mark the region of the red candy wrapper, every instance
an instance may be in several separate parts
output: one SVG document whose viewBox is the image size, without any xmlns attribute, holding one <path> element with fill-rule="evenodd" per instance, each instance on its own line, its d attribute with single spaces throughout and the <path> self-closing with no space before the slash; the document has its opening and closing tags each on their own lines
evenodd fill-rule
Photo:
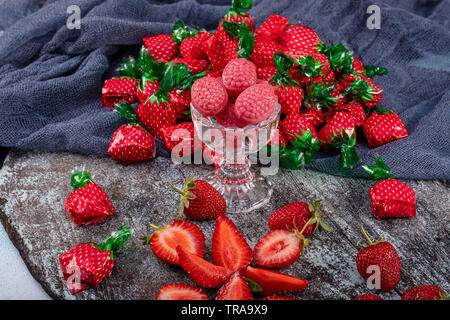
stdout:
<svg viewBox="0 0 450 320">
<path fill-rule="evenodd" d="M 73 295 L 88 289 L 96 287 L 104 278 L 109 276 L 114 266 L 114 257 L 113 252 L 119 250 L 123 243 L 131 237 L 131 231 L 127 225 L 124 225 L 103 243 L 97 244 L 92 242 L 79 244 L 59 257 L 60 266 L 67 285 Z"/>
<path fill-rule="evenodd" d="M 175 147 L 179 148 L 177 155 L 178 157 L 182 157 L 190 155 L 194 153 L 201 148 L 202 144 L 195 133 L 194 126 L 192 122 L 185 122 L 173 126 L 162 128 L 161 131 L 166 146 L 168 150 L 172 152 Z"/>
<path fill-rule="evenodd" d="M 101 220 L 115 213 L 115 210 L 109 199 L 107 194 L 96 184 L 92 180 L 90 173 L 85 171 L 74 171 L 71 177 L 71 185 L 75 190 L 64 200 L 64 207 L 66 212 L 76 225 L 80 225 L 92 223 L 96 223 Z"/>
<path fill-rule="evenodd" d="M 105 108 L 112 108 L 118 102 L 124 101 L 130 103 L 137 101 L 136 91 L 139 81 L 131 77 L 125 76 L 121 76 L 119 77 L 115 77 L 105 82 L 102 89 L 102 103 Z"/>
<path fill-rule="evenodd" d="M 416 213 L 416 204 L 414 191 L 407 185 L 393 178 L 389 168 L 379 156 L 375 159 L 377 166 L 363 166 L 363 168 L 372 179 L 382 180 L 369 190 L 373 215 L 378 218 L 395 217 L 415 217 Z"/>
<path fill-rule="evenodd" d="M 404 138 L 408 136 L 408 132 L 401 119 L 394 111 L 376 108 L 369 117 L 363 124 L 363 130 L 370 148 L 375 148 L 393 141 L 398 140 Z"/>
</svg>

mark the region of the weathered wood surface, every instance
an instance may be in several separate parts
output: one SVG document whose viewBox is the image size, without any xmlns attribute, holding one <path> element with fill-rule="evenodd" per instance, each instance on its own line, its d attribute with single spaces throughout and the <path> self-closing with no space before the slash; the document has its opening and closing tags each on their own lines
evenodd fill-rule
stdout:
<svg viewBox="0 0 450 320">
<path fill-rule="evenodd" d="M 181 268 L 166 265 L 155 258 L 148 246 L 143 246 L 138 238 L 151 232 L 149 224 L 164 225 L 176 216 L 178 195 L 172 192 L 167 180 L 181 186 L 184 176 L 204 176 L 213 169 L 209 166 L 172 165 L 168 159 L 160 158 L 147 162 L 125 167 L 106 158 L 60 153 L 11 151 L 0 173 L 0 218 L 13 242 L 19 250 L 32 274 L 53 298 L 64 299 L 152 299 L 163 285 L 173 282 L 194 283 Z M 280 271 L 307 279 L 311 283 L 306 290 L 294 295 L 303 299 L 352 299 L 359 294 L 369 292 L 364 281 L 357 272 L 355 264 L 356 245 L 365 243 L 358 226 L 363 225 L 372 237 L 384 236 L 397 248 L 403 264 L 401 282 L 395 291 L 388 293 L 373 292 L 387 299 L 398 299 L 405 289 L 419 284 L 437 284 L 450 292 L 450 198 L 448 184 L 437 181 L 405 181 L 415 190 L 417 198 L 417 217 L 413 219 L 376 219 L 372 216 L 368 191 L 374 182 L 369 180 L 337 177 L 307 170 L 301 172 L 284 170 L 269 178 L 276 187 L 269 206 L 254 212 L 230 215 L 252 247 L 268 231 L 267 220 L 272 211 L 292 201 L 312 201 L 323 198 L 324 210 L 341 212 L 326 219 L 334 228 L 333 233 L 321 233 L 312 237 L 317 243 L 306 250 L 305 255 L 291 266 Z M 72 296 L 66 287 L 59 267 L 58 256 L 79 243 L 105 240 L 110 233 L 126 222 L 133 229 L 133 236 L 116 255 L 116 264 L 110 278 L 105 279 L 97 288 Z M 64 214 L 63 199 L 71 190 L 69 183 L 72 168 L 89 170 L 94 176 L 94 180 L 108 193 L 118 212 L 94 226 L 77 226 Z M 198 222 L 207 239 L 205 257 L 210 260 L 211 237 L 214 226 L 213 222 Z M 213 295 L 215 290 L 208 290 L 208 294 Z"/>
</svg>

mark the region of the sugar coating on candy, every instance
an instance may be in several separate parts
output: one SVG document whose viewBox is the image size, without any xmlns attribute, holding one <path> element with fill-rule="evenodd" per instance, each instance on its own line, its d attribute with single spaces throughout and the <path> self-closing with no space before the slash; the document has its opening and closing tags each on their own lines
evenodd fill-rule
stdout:
<svg viewBox="0 0 450 320">
<path fill-rule="evenodd" d="M 270 115 L 273 111 L 276 105 L 276 98 L 274 94 L 274 90 L 272 86 L 265 84 L 257 84 L 248 88 L 240 94 L 236 100 L 235 107 L 235 113 L 239 120 L 247 122 L 251 124 L 256 124 L 269 118 Z"/>
<path fill-rule="evenodd" d="M 222 75 L 222 79 L 223 83 L 227 90 L 230 95 L 236 96 L 249 87 L 255 84 L 257 79 L 256 68 L 255 64 L 243 58 L 239 58 L 231 61 L 226 65 L 223 71 Z"/>
<path fill-rule="evenodd" d="M 194 107 L 204 116 L 214 116 L 220 113 L 226 106 L 228 102 L 228 96 L 225 88 L 216 78 L 208 77 L 203 77 L 195 82 L 192 86 L 191 91 L 191 100 Z"/>
</svg>

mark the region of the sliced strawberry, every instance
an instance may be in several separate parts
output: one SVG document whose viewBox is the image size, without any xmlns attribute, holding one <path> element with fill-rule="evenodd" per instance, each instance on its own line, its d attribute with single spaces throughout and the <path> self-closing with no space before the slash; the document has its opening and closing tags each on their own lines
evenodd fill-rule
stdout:
<svg viewBox="0 0 450 320">
<path fill-rule="evenodd" d="M 217 219 L 212 238 L 212 257 L 214 264 L 224 267 L 231 272 L 235 272 L 243 267 L 247 266 L 250 264 L 252 257 L 252 250 L 241 233 L 230 219 L 223 215 L 220 215 Z"/>
<path fill-rule="evenodd" d="M 298 238 L 294 232 L 279 229 L 270 232 L 263 237 L 256 245 L 253 251 L 253 258 L 255 263 L 262 267 L 269 268 L 283 268 L 292 264 L 300 257 L 302 241 Z"/>
<path fill-rule="evenodd" d="M 278 272 L 261 268 L 257 268 L 249 266 L 246 271 L 246 277 L 251 280 L 257 284 L 259 290 L 254 292 L 261 295 L 270 296 L 276 294 L 287 292 L 295 292 L 304 290 L 308 285 L 308 281 L 306 280 L 295 277 Z"/>
<path fill-rule="evenodd" d="M 179 245 L 197 256 L 202 257 L 204 253 L 205 245 L 205 238 L 201 229 L 191 222 L 180 220 L 174 220 L 166 226 L 161 228 L 153 225 L 150 225 L 157 230 L 156 231 L 144 239 L 144 244 L 150 244 L 151 249 L 156 256 L 165 263 L 179 265 L 180 263 L 176 247 Z"/>
<path fill-rule="evenodd" d="M 158 294 L 154 299 L 161 300 L 207 300 L 207 296 L 205 292 L 199 288 L 195 287 L 182 283 L 173 283 L 164 286 L 159 290 Z"/>
<path fill-rule="evenodd" d="M 219 266 L 215 265 L 192 253 L 183 248 L 182 246 L 178 245 L 177 250 L 179 257 L 181 266 L 199 286 L 207 288 L 216 288 L 222 285 L 228 278 L 230 274 L 224 267 Z"/>
<path fill-rule="evenodd" d="M 247 283 L 244 278 L 245 272 L 245 267 L 232 275 L 227 281 L 220 289 L 217 294 L 216 300 L 253 300 L 253 295 Z"/>
<path fill-rule="evenodd" d="M 266 297 L 261 300 L 301 300 L 301 299 L 285 296 L 279 296 L 273 295 L 275 296 Z"/>
</svg>

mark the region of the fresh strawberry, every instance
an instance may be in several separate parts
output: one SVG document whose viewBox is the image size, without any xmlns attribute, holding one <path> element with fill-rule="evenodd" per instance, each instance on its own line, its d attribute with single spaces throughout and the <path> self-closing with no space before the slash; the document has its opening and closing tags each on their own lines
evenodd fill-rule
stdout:
<svg viewBox="0 0 450 320">
<path fill-rule="evenodd" d="M 252 257 L 252 251 L 243 236 L 232 221 L 224 215 L 222 215 L 217 218 L 215 227 L 212 238 L 212 257 L 214 264 L 224 267 L 232 273 L 250 264 Z"/>
<path fill-rule="evenodd" d="M 102 88 L 102 103 L 105 108 L 110 108 L 114 107 L 116 103 L 121 102 L 125 102 L 132 103 L 137 100 L 136 91 L 138 84 L 138 80 L 131 77 L 123 76 L 115 77 L 105 82 Z"/>
<path fill-rule="evenodd" d="M 218 35 L 216 33 L 203 40 L 202 46 L 211 64 L 211 68 L 216 72 L 220 72 L 223 70 L 227 63 L 224 52 L 223 46 L 220 40 Z"/>
<path fill-rule="evenodd" d="M 201 72 L 206 70 L 208 64 L 206 60 L 189 58 L 175 58 L 172 63 L 182 63 L 186 65 L 191 73 L 193 74 L 197 74 Z"/>
<path fill-rule="evenodd" d="M 368 173 L 371 178 L 378 180 L 382 180 L 370 189 L 369 192 L 373 214 L 376 218 L 397 217 L 415 217 L 416 213 L 416 204 L 414 191 L 407 185 L 393 178 L 389 168 L 379 156 L 375 159 L 377 166 L 362 166 L 364 170 Z"/>
<path fill-rule="evenodd" d="M 119 103 L 115 111 L 116 112 L 127 119 L 129 123 L 121 126 L 113 135 L 107 152 L 112 159 L 126 165 L 130 164 L 134 162 L 148 160 L 154 158 L 156 154 L 156 147 L 155 142 L 151 134 L 144 129 L 139 123 L 132 107 L 126 103 Z"/>
<path fill-rule="evenodd" d="M 261 80 L 265 80 L 269 81 L 277 72 L 277 71 L 276 67 L 272 66 L 270 67 L 257 68 L 257 78 Z"/>
<path fill-rule="evenodd" d="M 261 268 L 257 268 L 249 266 L 246 271 L 246 278 L 251 279 L 250 286 L 253 292 L 262 295 L 267 296 L 271 296 L 277 294 L 288 292 L 296 292 L 304 290 L 308 285 L 308 281 L 306 280 L 295 277 L 278 272 Z"/>
<path fill-rule="evenodd" d="M 278 296 L 274 295 L 272 296 L 266 297 L 261 300 L 301 300 L 301 299 L 285 296 Z"/>
<path fill-rule="evenodd" d="M 271 38 L 264 36 L 257 36 L 255 39 L 253 51 L 250 57 L 253 62 L 260 68 L 269 67 L 274 66 L 274 60 L 273 55 L 277 52 L 283 51 L 283 46 L 279 44 Z"/>
<path fill-rule="evenodd" d="M 191 89 L 191 98 L 193 106 L 204 116 L 214 116 L 218 114 L 227 106 L 228 100 L 228 95 L 225 88 L 220 81 L 215 78 L 209 77 L 204 77 L 194 82 Z"/>
<path fill-rule="evenodd" d="M 367 235 L 363 227 L 361 226 L 362 231 L 369 244 L 361 249 L 357 255 L 356 262 L 357 270 L 362 277 L 367 280 L 373 273 L 369 267 L 377 266 L 380 271 L 380 289 L 383 291 L 391 291 L 395 289 L 399 283 L 401 272 L 401 263 L 400 258 L 394 246 L 385 240 L 381 239 L 374 243 L 370 239 Z"/>
<path fill-rule="evenodd" d="M 114 258 L 113 251 L 117 251 L 131 235 L 128 225 L 124 225 L 103 243 L 99 244 L 92 242 L 79 244 L 67 252 L 59 256 L 59 260 L 63 275 L 66 281 L 66 283 L 72 294 L 96 287 L 104 278 L 109 276 L 114 266 Z"/>
<path fill-rule="evenodd" d="M 314 30 L 308 27 L 300 25 L 290 25 L 283 34 L 282 39 L 282 44 L 286 50 L 293 52 L 316 52 L 317 48 L 315 47 L 321 46 L 322 42 L 319 37 Z"/>
<path fill-rule="evenodd" d="M 149 50 L 153 58 L 159 61 L 169 62 L 175 58 L 179 51 L 179 47 L 174 41 L 172 35 L 160 34 L 144 37 L 143 38 L 144 44 Z"/>
<path fill-rule="evenodd" d="M 170 104 L 164 99 L 151 99 L 158 93 L 156 93 L 150 97 L 148 102 L 144 104 L 140 104 L 137 109 L 136 113 L 139 121 L 148 131 L 158 139 L 163 140 L 164 136 L 161 131 L 162 128 L 174 125 L 176 122 L 176 114 L 174 110 Z"/>
<path fill-rule="evenodd" d="M 171 283 L 160 288 L 158 295 L 154 298 L 157 300 L 207 300 L 207 296 L 205 292 L 199 288 L 182 283 Z"/>
<path fill-rule="evenodd" d="M 369 294 L 363 294 L 356 297 L 355 300 L 384 300 L 384 299 L 376 295 L 368 293 Z"/>
<path fill-rule="evenodd" d="M 253 300 L 253 295 L 247 283 L 244 278 L 245 272 L 245 268 L 244 268 L 234 273 L 220 289 L 216 296 L 216 300 Z"/>
<path fill-rule="evenodd" d="M 191 122 L 184 122 L 173 126 L 162 128 L 161 131 L 166 147 L 170 152 L 177 151 L 176 154 L 178 157 L 182 157 L 190 155 L 194 153 L 201 148 L 201 142 L 195 133 L 194 124 Z"/>
<path fill-rule="evenodd" d="M 91 223 L 96 223 L 116 212 L 108 197 L 108 196 L 103 189 L 93 182 L 90 173 L 85 171 L 74 171 L 71 177 L 71 185 L 74 189 L 64 201 L 64 208 L 66 212 L 76 225 L 81 225 Z"/>
<path fill-rule="evenodd" d="M 189 114 L 190 110 L 189 109 L 191 101 L 191 93 L 190 89 L 184 90 L 176 88 L 173 89 L 173 90 L 168 93 L 168 101 L 176 113 L 176 115 L 177 119 L 181 119 L 186 118 Z"/>
<path fill-rule="evenodd" d="M 239 120 L 252 124 L 256 124 L 269 118 L 276 106 L 276 98 L 274 94 L 274 89 L 270 85 L 264 84 L 255 84 L 242 92 L 235 101 L 235 112 Z"/>
<path fill-rule="evenodd" d="M 179 209 L 179 213 L 182 217 L 184 214 L 187 218 L 195 220 L 207 220 L 216 219 L 226 213 L 226 202 L 222 195 L 209 183 L 203 180 L 194 180 L 194 178 L 189 178 L 181 191 L 169 182 L 174 190 L 181 194 Z"/>
<path fill-rule="evenodd" d="M 242 121 L 237 118 L 235 111 L 235 105 L 231 103 L 228 107 L 215 117 L 217 121 L 217 124 L 221 125 L 224 127 L 228 127 L 226 128 L 233 127 L 242 128 L 248 125 L 248 123 Z"/>
<path fill-rule="evenodd" d="M 300 116 L 304 117 L 306 121 L 310 123 L 314 128 L 317 128 L 325 121 L 323 113 L 321 110 L 315 107 L 310 107 L 300 111 Z"/>
<path fill-rule="evenodd" d="M 400 117 L 394 112 L 390 110 L 375 108 L 367 120 L 363 123 L 363 130 L 370 148 L 375 148 L 393 141 L 408 137 L 408 132 Z"/>
<path fill-rule="evenodd" d="M 404 300 L 448 300 L 446 294 L 440 287 L 432 285 L 421 285 L 408 289 L 402 294 L 401 299 Z"/>
<path fill-rule="evenodd" d="M 177 250 L 179 257 L 180 265 L 199 286 L 207 288 L 216 288 L 222 285 L 227 280 L 230 275 L 224 267 L 215 265 L 192 253 L 182 247 L 183 246 L 178 245 Z"/>
<path fill-rule="evenodd" d="M 282 39 L 284 31 L 288 28 L 288 18 L 277 15 L 270 15 L 263 23 L 259 28 L 257 28 L 255 32 L 256 36 L 263 36 L 268 37 L 275 41 L 279 41 Z"/>
<path fill-rule="evenodd" d="M 383 90 L 374 83 L 372 79 L 367 77 L 356 74 L 348 74 L 344 79 L 340 81 L 339 85 L 341 89 L 341 93 L 346 97 L 363 103 L 368 109 L 372 108 L 376 105 L 382 100 L 382 94 Z"/>
<path fill-rule="evenodd" d="M 265 235 L 255 246 L 253 252 L 253 259 L 256 264 L 265 268 L 283 268 L 289 266 L 299 259 L 304 246 L 306 245 L 306 240 L 302 234 L 302 233 L 297 230 L 293 232 L 286 230 L 274 230 Z"/>
<path fill-rule="evenodd" d="M 205 246 L 205 237 L 201 229 L 191 222 L 180 220 L 174 220 L 164 227 L 158 227 L 154 225 L 150 226 L 157 230 L 148 236 L 140 239 L 144 240 L 144 245 L 150 244 L 151 249 L 155 256 L 157 257 L 165 263 L 170 264 L 179 265 L 180 263 L 176 247 L 179 245 L 188 251 L 200 257 L 203 257 Z"/>
<path fill-rule="evenodd" d="M 233 96 L 237 96 L 246 89 L 255 84 L 257 79 L 256 68 L 254 64 L 250 61 L 244 58 L 237 58 L 228 63 L 224 69 L 222 75 L 222 82 L 226 89 L 229 94 Z"/>
<path fill-rule="evenodd" d="M 297 202 L 293 202 L 273 212 L 269 218 L 268 223 L 269 229 L 273 231 L 279 229 L 283 230 L 297 228 L 301 229 L 306 228 L 302 233 L 304 237 L 308 237 L 317 229 L 330 231 L 331 227 L 327 224 L 321 221 L 320 217 L 328 215 L 335 214 L 334 212 L 330 213 L 320 213 L 317 211 L 321 210 L 320 200 L 313 203 Z"/>
</svg>

